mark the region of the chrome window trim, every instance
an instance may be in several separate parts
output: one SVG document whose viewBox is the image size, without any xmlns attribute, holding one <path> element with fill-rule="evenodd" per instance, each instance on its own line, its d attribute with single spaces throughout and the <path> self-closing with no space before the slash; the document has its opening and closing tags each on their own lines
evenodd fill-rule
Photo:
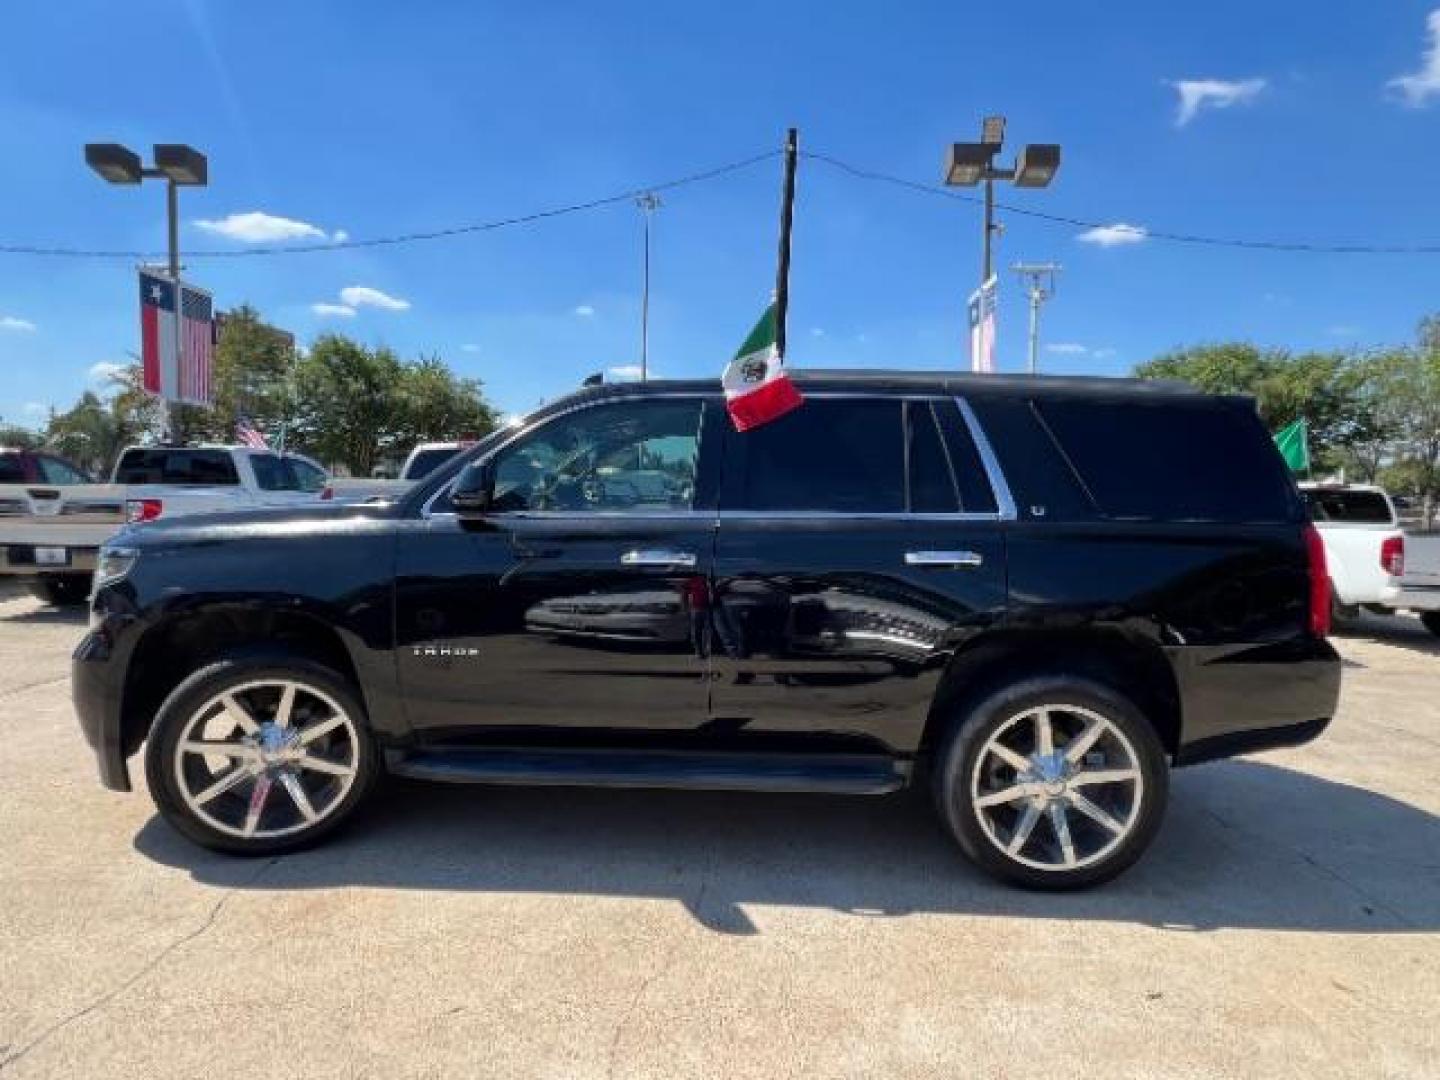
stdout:
<svg viewBox="0 0 1440 1080">
<path fill-rule="evenodd" d="M 996 501 L 998 513 L 992 516 L 1000 520 L 1014 521 L 1017 517 L 1016 505 L 994 450 L 969 403 L 965 398 L 957 396 L 955 400 L 979 455 Z"/>
<path fill-rule="evenodd" d="M 811 519 L 863 521 L 984 522 L 1016 520 L 1016 506 L 992 446 L 967 400 L 953 397 L 976 449 L 997 504 L 997 512 L 910 513 L 906 512 L 855 512 L 820 510 L 788 510 L 750 511 L 738 509 L 671 511 L 521 511 L 506 516 L 531 520 L 595 519 L 708 520 L 718 523 L 727 520 L 762 520 L 791 521 Z M 702 401 L 717 395 L 691 391 L 659 391 L 652 394 L 602 398 L 578 403 L 516 430 L 512 436 L 493 448 L 486 456 L 494 456 L 541 426 L 583 410 L 611 403 L 681 398 Z M 880 394 L 857 391 L 821 391 L 805 395 L 815 399 L 860 399 L 882 397 L 897 401 L 944 401 L 944 394 Z M 433 503 L 452 488 L 458 476 L 436 490 L 421 507 L 421 519 L 454 519 L 454 511 L 432 511 Z"/>
</svg>

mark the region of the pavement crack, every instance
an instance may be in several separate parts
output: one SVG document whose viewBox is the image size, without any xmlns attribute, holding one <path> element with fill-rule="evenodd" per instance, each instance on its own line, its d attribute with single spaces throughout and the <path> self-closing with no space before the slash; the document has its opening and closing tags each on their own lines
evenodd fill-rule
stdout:
<svg viewBox="0 0 1440 1080">
<path fill-rule="evenodd" d="M 247 879 L 237 885 L 232 885 L 211 907 L 206 916 L 198 926 L 167 944 L 126 979 L 65 1016 L 53 1022 L 28 1041 L 21 1044 L 0 1060 L 0 1073 L 5 1071 L 65 1029 L 89 1016 L 101 1011 L 122 994 L 150 975 L 173 953 L 202 936 L 212 929 L 230 900 L 239 890 L 251 887 L 280 860 L 272 857 Z"/>
</svg>

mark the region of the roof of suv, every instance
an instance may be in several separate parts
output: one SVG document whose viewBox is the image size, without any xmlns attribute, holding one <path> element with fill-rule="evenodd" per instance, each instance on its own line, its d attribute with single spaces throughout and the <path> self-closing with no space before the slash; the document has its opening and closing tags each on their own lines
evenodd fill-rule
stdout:
<svg viewBox="0 0 1440 1080">
<path fill-rule="evenodd" d="M 972 394 L 976 393 L 1068 395 L 1105 397 L 1126 396 L 1207 396 L 1189 384 L 1177 381 L 1087 376 L 1058 376 L 1015 374 L 982 374 L 941 370 L 849 369 L 789 369 L 789 374 L 799 387 L 813 391 L 910 392 L 949 394 Z M 719 393 L 720 379 L 656 380 L 604 384 L 579 390 L 564 400 L 652 393 L 657 391 Z"/>
</svg>

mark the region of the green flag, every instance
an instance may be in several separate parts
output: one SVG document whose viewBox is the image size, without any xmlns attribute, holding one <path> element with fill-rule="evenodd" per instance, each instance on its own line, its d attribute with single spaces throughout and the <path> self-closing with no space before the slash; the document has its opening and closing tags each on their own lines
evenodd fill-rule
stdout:
<svg viewBox="0 0 1440 1080">
<path fill-rule="evenodd" d="M 1274 440 L 1283 458 L 1291 470 L 1297 472 L 1310 470 L 1310 460 L 1308 448 L 1308 429 L 1306 420 L 1302 418 L 1295 421 L 1274 435 Z"/>
</svg>

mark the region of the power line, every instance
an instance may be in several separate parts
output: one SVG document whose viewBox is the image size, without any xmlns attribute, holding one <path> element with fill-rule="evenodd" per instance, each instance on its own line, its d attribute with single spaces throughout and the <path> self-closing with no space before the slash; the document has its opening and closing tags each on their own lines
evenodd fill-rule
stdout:
<svg viewBox="0 0 1440 1080">
<path fill-rule="evenodd" d="M 232 250 L 207 249 L 185 251 L 186 258 L 235 258 L 338 251 L 429 241 L 468 234 L 492 231 L 632 201 L 647 194 L 670 190 L 715 179 L 750 167 L 780 155 L 778 148 L 717 167 L 654 184 L 649 184 L 604 197 L 502 219 L 397 235 L 298 245 L 252 247 Z M 77 258 L 108 258 L 141 260 L 160 258 L 159 253 L 129 250 L 93 250 L 48 246 L 0 244 L 0 255 L 23 255 Z"/>
<path fill-rule="evenodd" d="M 1207 236 L 1145 229 L 1142 235 L 1137 227 L 1136 232 L 1144 238 L 1186 244 L 1273 251 L 1330 254 L 1440 254 L 1440 244 L 1386 245 L 1353 243 L 1293 242 Z M 859 179 L 891 185 L 924 194 L 975 204 L 984 202 L 979 197 L 966 195 L 938 186 L 919 182 L 857 166 L 828 155 L 814 152 L 802 152 L 802 156 L 829 166 Z M 997 209 L 1054 224 L 1089 229 L 1113 227 L 1113 223 L 1098 222 L 1021 207 L 997 203 Z"/>
</svg>

